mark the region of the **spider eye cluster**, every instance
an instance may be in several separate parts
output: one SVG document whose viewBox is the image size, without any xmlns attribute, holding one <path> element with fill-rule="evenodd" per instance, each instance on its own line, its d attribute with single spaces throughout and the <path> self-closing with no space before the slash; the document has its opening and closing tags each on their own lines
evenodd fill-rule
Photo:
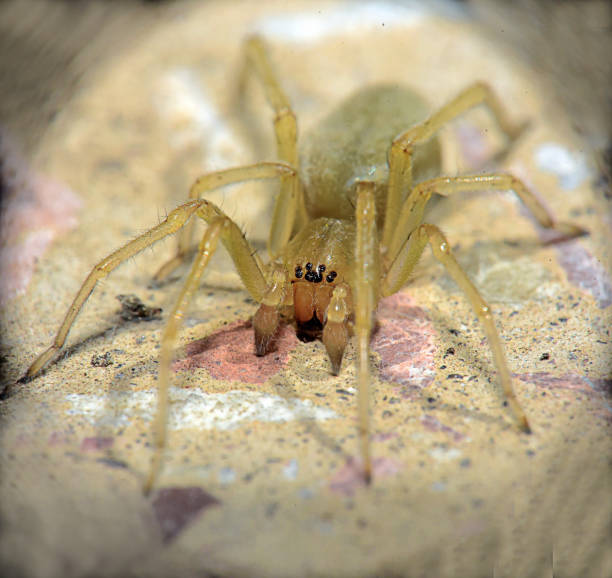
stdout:
<svg viewBox="0 0 612 578">
<path fill-rule="evenodd" d="M 323 275 L 326 270 L 326 266 L 324 264 L 320 264 L 315 268 L 312 263 L 308 262 L 305 266 L 305 272 L 301 265 L 297 265 L 294 270 L 296 279 L 301 279 L 302 277 L 307 281 L 315 283 L 319 283 L 323 281 Z M 331 271 L 325 276 L 325 280 L 329 283 L 332 283 L 337 276 L 336 271 Z"/>
</svg>

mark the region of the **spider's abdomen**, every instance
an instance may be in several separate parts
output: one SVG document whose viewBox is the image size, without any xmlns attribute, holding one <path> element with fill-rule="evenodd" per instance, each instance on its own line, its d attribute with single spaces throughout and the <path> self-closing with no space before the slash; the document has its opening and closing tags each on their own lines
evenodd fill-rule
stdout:
<svg viewBox="0 0 612 578">
<path fill-rule="evenodd" d="M 305 188 L 305 199 L 307 210 L 312 217 L 333 217 L 339 219 L 353 219 L 355 207 L 353 183 L 358 179 L 373 181 L 380 184 L 376 191 L 378 223 L 382 222 L 384 215 L 388 169 L 387 154 L 394 138 L 417 123 L 422 121 L 428 116 L 428 108 L 425 102 L 410 89 L 396 85 L 375 85 L 359 91 L 339 105 L 305 135 L 300 153 L 301 172 Z M 415 148 L 414 165 L 415 183 L 438 174 L 440 169 L 440 147 L 437 139 L 433 139 Z"/>
</svg>

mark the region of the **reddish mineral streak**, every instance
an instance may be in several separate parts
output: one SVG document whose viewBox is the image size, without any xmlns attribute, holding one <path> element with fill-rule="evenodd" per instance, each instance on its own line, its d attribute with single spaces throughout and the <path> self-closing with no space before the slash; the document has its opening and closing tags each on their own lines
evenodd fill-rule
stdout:
<svg viewBox="0 0 612 578">
<path fill-rule="evenodd" d="M 114 438 L 110 437 L 87 437 L 82 440 L 81 445 L 81 451 L 98 451 L 111 448 L 114 442 Z"/>
<path fill-rule="evenodd" d="M 422 309 L 416 305 L 414 300 L 407 293 L 398 293 L 380 301 L 378 311 L 379 327 L 372 342 L 372 349 L 379 354 L 381 359 L 380 378 L 384 381 L 397 383 L 410 389 L 421 389 L 429 385 L 435 377 L 435 330 Z"/>
<path fill-rule="evenodd" d="M 606 395 L 610 386 L 609 380 L 603 379 L 599 379 L 591 380 L 584 376 L 571 373 L 567 373 L 560 376 L 555 376 L 547 372 L 541 372 L 539 373 L 533 373 L 519 374 L 515 376 L 519 380 L 542 389 L 546 389 L 550 391 L 573 391 L 578 392 L 590 397 L 599 397 L 605 400 Z"/>
<path fill-rule="evenodd" d="M 5 188 L 0 219 L 0 269 L 3 273 L 0 277 L 0 306 L 27 289 L 37 261 L 58 233 L 64 232 L 76 226 L 76 213 L 82 204 L 79 198 L 65 185 L 31 172 L 25 164 L 12 149 L 5 136 L 0 133 L 0 179 Z"/>
<path fill-rule="evenodd" d="M 467 167 L 476 168 L 484 166 L 486 162 L 490 160 L 492 155 L 492 148 L 482 129 L 464 120 L 458 122 L 455 131 L 460 147 L 463 159 Z"/>
<path fill-rule="evenodd" d="M 557 257 L 560 265 L 564 268 L 568 279 L 572 284 L 589 293 L 594 297 L 599 308 L 603 309 L 612 304 L 612 282 L 603 265 L 585 248 L 577 240 L 566 244 L 562 247 L 556 249 Z"/>
<path fill-rule="evenodd" d="M 218 499 L 198 487 L 162 488 L 156 495 L 152 504 L 153 510 L 161 531 L 163 544 L 168 544 L 174 539 L 207 508 L 221 503 Z"/>
<path fill-rule="evenodd" d="M 434 377 L 435 333 L 423 310 L 416 306 L 410 296 L 400 293 L 381 301 L 379 307 L 379 327 L 372 340 L 372 347 L 381 357 L 381 379 L 409 387 L 422 388 L 431 383 Z M 254 356 L 253 329 L 249 322 L 240 321 L 227 326 L 209 336 L 186 345 L 186 357 L 173 363 L 174 370 L 189 370 L 202 367 L 208 370 L 213 378 L 261 384 L 280 371 L 288 364 L 291 352 L 296 348 L 298 342 L 293 328 L 288 325 L 281 325 L 275 339 L 274 350 L 262 357 Z"/>
<path fill-rule="evenodd" d="M 329 482 L 330 491 L 349 496 L 353 495 L 357 489 L 365 487 L 365 483 L 360 460 L 350 458 L 333 476 Z M 396 475 L 402 470 L 402 464 L 395 460 L 383 457 L 373 459 L 372 463 L 373 477 L 379 479 Z"/>
<path fill-rule="evenodd" d="M 541 227 L 522 203 L 517 203 L 521 214 L 529 218 L 536 229 L 541 242 L 545 244 L 554 246 L 559 264 L 565 271 L 569 282 L 575 286 L 591 294 L 596 301 L 599 308 L 603 309 L 612 304 L 612 280 L 602 263 L 584 247 L 579 239 L 575 239 L 564 241 L 562 236 L 559 232 Z M 511 168 L 511 172 L 516 176 L 521 178 L 531 191 L 539 202 L 544 205 L 549 212 L 554 214 L 554 212 L 534 185 L 527 177 L 527 172 L 522 165 L 515 163 Z"/>
<path fill-rule="evenodd" d="M 261 358 L 255 355 L 254 346 L 253 328 L 249 322 L 240 321 L 229 325 L 207 337 L 191 343 L 186 347 L 186 357 L 173 363 L 174 370 L 188 370 L 196 368 L 206 368 L 214 379 L 240 381 L 246 383 L 262 384 L 285 367 L 289 360 L 289 354 L 296 348 L 298 341 L 292 327 L 285 325 L 281 326 L 275 338 L 273 350 Z"/>
<path fill-rule="evenodd" d="M 449 426 L 443 424 L 436 418 L 430 415 L 424 415 L 421 421 L 424 427 L 430 431 L 435 432 L 442 432 L 448 434 L 455 442 L 459 442 L 464 440 L 466 436 L 462 433 L 455 430 Z"/>
</svg>

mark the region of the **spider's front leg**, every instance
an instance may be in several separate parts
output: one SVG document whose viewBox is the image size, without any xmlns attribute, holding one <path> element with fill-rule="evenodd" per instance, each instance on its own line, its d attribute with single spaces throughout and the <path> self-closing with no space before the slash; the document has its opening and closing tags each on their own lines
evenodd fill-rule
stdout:
<svg viewBox="0 0 612 578">
<path fill-rule="evenodd" d="M 100 261 L 92 270 L 82 285 L 68 310 L 51 346 L 34 360 L 24 377 L 31 378 L 38 374 L 50 360 L 63 346 L 70 330 L 83 306 L 99 281 L 112 272 L 116 267 L 160 240 L 181 230 L 196 212 L 202 218 L 210 222 L 216 217 L 227 217 L 211 203 L 203 199 L 194 199 L 174 209 L 162 223 L 139 236 Z M 234 225 L 225 237 L 224 241 L 233 255 L 235 264 L 245 286 L 251 295 L 259 302 L 267 288 L 267 283 L 262 271 L 261 263 L 244 238 L 239 228 Z M 294 184 L 297 180 L 296 171 L 284 163 L 260 163 L 255 165 L 221 171 L 207 175 L 200 181 L 202 190 L 210 190 L 233 183 L 249 180 L 289 177 Z"/>
<path fill-rule="evenodd" d="M 158 408 L 154 426 L 154 452 L 149 473 L 143 490 L 147 495 L 154 486 L 160 470 L 166 443 L 169 405 L 170 368 L 174 352 L 174 347 L 181 324 L 193 295 L 197 289 L 202 275 L 216 249 L 219 238 L 224 243 L 245 286 L 254 299 L 260 301 L 268 295 L 268 284 L 259 261 L 254 251 L 236 223 L 228 217 L 215 205 L 205 200 L 200 200 L 197 216 L 207 222 L 208 226 L 198 248 L 197 255 L 177 301 L 170 315 L 162 336 L 158 383 Z"/>
<path fill-rule="evenodd" d="M 269 350 L 274 336 L 278 328 L 280 321 L 280 315 L 279 311 L 282 306 L 287 303 L 287 299 L 290 295 L 290 284 L 283 269 L 280 267 L 272 271 L 270 282 L 266 291 L 261 300 L 261 304 L 253 318 L 254 337 L 256 356 L 264 356 Z"/>
<path fill-rule="evenodd" d="M 86 301 L 93 291 L 99 280 L 103 279 L 118 266 L 154 243 L 180 230 L 189 220 L 201 205 L 202 201 L 191 201 L 173 210 L 163 222 L 138 237 L 103 259 L 94 267 L 83 283 L 69 308 L 59 329 L 50 347 L 36 358 L 27 371 L 25 377 L 30 378 L 36 376 L 62 347 L 75 320 Z"/>
<path fill-rule="evenodd" d="M 189 303 L 198 286 L 201 277 L 220 239 L 230 255 L 243 283 L 253 299 L 262 303 L 255 317 L 256 337 L 256 346 L 259 347 L 257 329 L 262 323 L 258 318 L 259 312 L 276 312 L 284 298 L 287 281 L 280 270 L 273 271 L 270 280 L 266 279 L 260 260 L 236 223 L 228 217 L 215 205 L 205 200 L 201 200 L 197 215 L 209 224 L 199 247 L 197 255 L 177 302 L 170 316 L 162 338 L 160 361 L 158 393 L 158 411 L 154 427 L 155 443 L 155 451 L 147 480 L 144 487 L 145 493 L 149 493 L 154 485 L 160 470 L 166 441 L 169 404 L 168 396 L 170 380 L 170 370 L 176 338 Z M 251 168 L 252 174 L 259 174 L 256 170 L 261 169 L 268 177 L 273 176 L 292 176 L 295 183 L 296 173 L 284 164 L 264 163 Z M 271 334 L 265 337 L 271 338 L 278 324 L 278 319 L 272 320 L 271 328 L 267 316 L 263 323 Z M 274 175 L 270 173 L 271 168 L 276 171 Z"/>
</svg>

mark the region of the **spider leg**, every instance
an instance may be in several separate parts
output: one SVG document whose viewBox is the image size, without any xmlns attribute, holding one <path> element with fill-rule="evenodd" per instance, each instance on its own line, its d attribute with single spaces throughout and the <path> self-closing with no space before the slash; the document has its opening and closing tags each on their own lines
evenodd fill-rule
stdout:
<svg viewBox="0 0 612 578">
<path fill-rule="evenodd" d="M 90 273 L 80 288 L 63 321 L 51 346 L 34 361 L 26 373 L 26 377 L 30 378 L 38 373 L 64 344 L 67 336 L 78 314 L 99 280 L 105 277 L 119 265 L 162 238 L 177 232 L 186 225 L 194 213 L 209 223 L 217 217 L 222 217 L 230 221 L 231 226 L 227 226 L 222 239 L 234 261 L 237 270 L 247 290 L 255 300 L 260 301 L 267 288 L 267 282 L 263 272 L 263 265 L 237 225 L 229 220 L 224 213 L 213 204 L 203 199 L 194 199 L 172 211 L 163 222 L 125 245 L 98 263 Z M 295 175 L 295 171 L 287 165 L 279 163 L 261 163 L 256 165 L 212 173 L 203 177 L 203 181 L 209 189 L 249 179 L 270 178 L 288 175 Z"/>
<path fill-rule="evenodd" d="M 201 201 L 191 201 L 173 210 L 163 222 L 131 241 L 96 264 L 83 283 L 69 308 L 52 344 L 48 349 L 38 356 L 28 369 L 25 377 L 30 378 L 36 375 L 44 367 L 57 351 L 61 349 L 76 318 L 84 304 L 94 289 L 99 280 L 104 278 L 119 265 L 151 245 L 167 236 L 177 232 L 193 215 L 201 205 Z"/>
<path fill-rule="evenodd" d="M 455 282 L 464 292 L 468 298 L 482 326 L 490 346 L 493 357 L 506 398 L 511 407 L 522 430 L 528 433 L 531 431 L 525 414 L 516 398 L 512 385 L 511 375 L 509 370 L 501 340 L 496 329 L 490 306 L 481 296 L 466 274 L 455 259 L 451 251 L 449 242 L 441 231 L 433 225 L 427 224 L 422 224 L 412 233 L 399 252 L 383 280 L 382 289 L 383 295 L 391 295 L 395 286 L 401 286 L 407 279 L 420 257 L 425 247 L 429 243 L 436 259 L 442 263 Z"/>
<path fill-rule="evenodd" d="M 237 224 L 223 213 L 216 205 L 201 198 L 196 215 L 208 223 L 208 227 L 200 243 L 197 254 L 187 279 L 166 325 L 161 342 L 161 349 L 158 392 L 158 411 L 154 426 L 155 442 L 155 451 L 144 490 L 148 494 L 154 485 L 161 466 L 166 440 L 169 403 L 168 398 L 170 367 L 177 335 L 191 299 L 198 287 L 199 281 L 220 239 L 226 247 L 245 286 L 254 299 L 262 303 L 254 321 L 255 329 L 256 347 L 261 336 L 258 332 L 258 326 L 261 334 L 261 322 L 257 320 L 260 311 L 269 312 L 267 308 L 275 310 L 282 305 L 288 283 L 285 275 L 280 268 L 272 270 L 270 284 L 266 279 L 260 262 Z M 271 332 L 275 331 L 278 319 Z"/>
<path fill-rule="evenodd" d="M 245 42 L 245 61 L 240 76 L 240 93 L 244 92 L 247 71 L 252 70 L 258 78 L 264 90 L 266 99 L 274 112 L 274 128 L 276 137 L 278 158 L 299 170 L 299 161 L 297 147 L 297 126 L 296 117 L 274 71 L 263 39 L 258 36 L 252 36 Z M 301 186 L 299 182 L 294 186 L 287 177 L 281 180 L 280 192 L 275 205 L 268 243 L 268 249 L 271 257 L 276 258 L 282 251 L 290 237 L 296 220 L 300 226 L 306 222 L 307 218 Z"/>
<path fill-rule="evenodd" d="M 370 389 L 369 344 L 375 310 L 378 302 L 378 290 L 380 279 L 380 259 L 375 209 L 374 182 L 357 182 L 356 223 L 356 242 L 353 278 L 354 282 L 352 286 L 354 303 L 355 331 L 357 342 L 358 363 L 357 367 L 358 385 L 358 431 L 365 483 L 371 482 L 372 472 L 370 445 Z"/>
<path fill-rule="evenodd" d="M 491 190 L 514 191 L 541 226 L 558 231 L 569 238 L 584 234 L 584 230 L 576 225 L 557 221 L 520 179 L 509 174 L 497 173 L 490 174 L 457 176 L 453 177 L 441 177 L 427 180 L 415 185 L 402 207 L 396 220 L 396 224 L 388 245 L 386 255 L 386 262 L 390 263 L 398 253 L 409 235 L 422 221 L 426 205 L 433 193 L 445 196 L 464 191 L 486 191 Z M 402 286 L 394 282 L 393 278 L 388 278 L 393 285 L 386 294 L 391 294 L 397 291 Z"/>
<path fill-rule="evenodd" d="M 285 302 L 290 286 L 282 266 L 278 266 L 272 270 L 270 277 L 271 280 L 267 289 L 261 300 L 261 304 L 253 318 L 253 322 L 256 356 L 262 356 L 266 354 L 269 349 L 280 322 L 280 309 Z"/>
<path fill-rule="evenodd" d="M 148 477 L 144 487 L 145 494 L 149 493 L 153 486 L 159 473 L 166 443 L 169 407 L 168 394 L 170 379 L 170 366 L 172 361 L 177 335 L 192 297 L 197 288 L 202 275 L 217 247 L 218 241 L 223 231 L 229 224 L 229 219 L 219 216 L 212 219 L 199 245 L 197 255 L 192 265 L 190 272 L 166 324 L 161 340 L 161 349 L 158 379 L 158 408 L 153 428 L 154 434 L 154 453 Z"/>
<path fill-rule="evenodd" d="M 285 204 L 295 202 L 297 187 L 297 172 L 285 163 L 260 162 L 262 163 L 212 172 L 199 177 L 190 188 L 189 195 L 190 200 L 200 199 L 206 193 L 227 185 L 253 180 L 269 179 L 275 177 L 287 182 L 283 195 L 279 195 L 279 202 L 283 201 Z M 177 253 L 157 271 L 153 278 L 154 282 L 160 282 L 169 276 L 186 258 L 190 252 L 193 233 L 192 223 L 188 223 L 179 234 Z"/>
<path fill-rule="evenodd" d="M 389 185 L 385 215 L 385 221 L 381 243 L 385 255 L 397 226 L 397 220 L 406 191 L 412 190 L 413 168 L 412 164 L 414 146 L 431 138 L 442 126 L 470 109 L 482 104 L 486 106 L 492 114 L 499 128 L 507 137 L 511 141 L 521 134 L 527 124 L 516 124 L 510 121 L 503 106 L 491 88 L 485 83 L 477 82 L 464 90 L 452 100 L 435 112 L 427 119 L 404 132 L 394 139 L 389 153 Z"/>
</svg>

